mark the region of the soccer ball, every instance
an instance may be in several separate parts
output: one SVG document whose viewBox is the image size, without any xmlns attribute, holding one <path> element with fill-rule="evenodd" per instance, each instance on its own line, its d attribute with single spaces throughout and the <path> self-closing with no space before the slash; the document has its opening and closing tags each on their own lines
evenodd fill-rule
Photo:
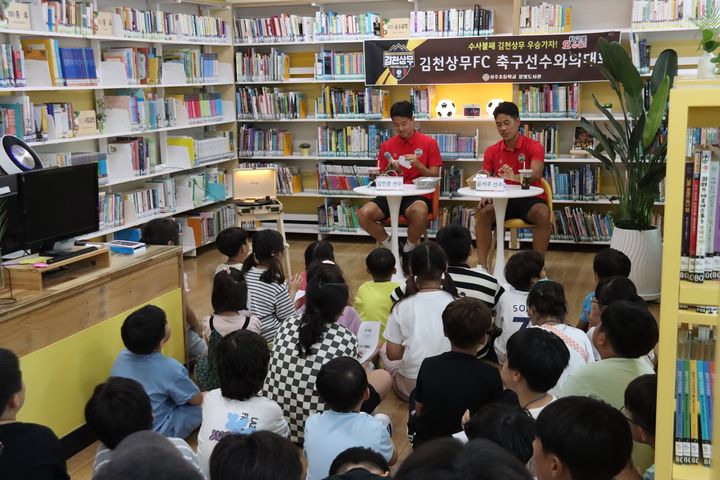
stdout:
<svg viewBox="0 0 720 480">
<path fill-rule="evenodd" d="M 488 116 L 493 117 L 494 110 L 498 107 L 500 103 L 504 102 L 504 100 L 502 99 L 493 99 L 488 102 L 488 103 L 486 107 L 486 111 L 488 115 Z"/>
<path fill-rule="evenodd" d="M 438 101 L 436 108 L 436 116 L 442 118 L 453 117 L 456 112 L 456 106 L 452 100 L 448 99 L 442 99 Z"/>
</svg>

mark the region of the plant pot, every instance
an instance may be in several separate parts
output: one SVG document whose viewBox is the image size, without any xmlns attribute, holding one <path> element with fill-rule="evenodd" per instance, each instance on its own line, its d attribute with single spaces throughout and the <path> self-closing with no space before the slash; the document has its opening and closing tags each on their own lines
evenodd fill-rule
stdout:
<svg viewBox="0 0 720 480">
<path fill-rule="evenodd" d="M 662 240 L 660 231 L 656 228 L 649 230 L 630 230 L 614 227 L 610 247 L 620 251 L 629 257 L 632 266 L 630 276 L 637 289 L 639 295 L 645 300 L 657 300 L 660 296 L 662 265 Z"/>
<path fill-rule="evenodd" d="M 715 78 L 717 75 L 716 68 L 716 64 L 711 61 L 714 57 L 713 53 L 706 53 L 699 57 L 698 63 L 697 76 L 699 78 Z"/>
</svg>

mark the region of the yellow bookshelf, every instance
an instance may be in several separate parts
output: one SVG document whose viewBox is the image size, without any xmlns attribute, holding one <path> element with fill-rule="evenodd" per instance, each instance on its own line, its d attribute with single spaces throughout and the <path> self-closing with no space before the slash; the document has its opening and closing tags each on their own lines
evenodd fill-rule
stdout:
<svg viewBox="0 0 720 480">
<path fill-rule="evenodd" d="M 683 184 L 687 128 L 716 127 L 720 116 L 720 80 L 701 80 L 690 78 L 678 78 L 670 95 L 665 217 L 660 322 L 658 381 L 658 399 L 655 460 L 656 478 L 665 479 L 701 480 L 720 477 L 720 462 L 715 461 L 712 467 L 680 465 L 673 463 L 675 395 L 675 363 L 677 355 L 678 328 L 680 324 L 688 324 L 720 326 L 720 318 L 716 315 L 700 314 L 679 308 L 680 304 L 720 306 L 720 281 L 711 281 L 700 284 L 693 284 L 679 279 L 680 264 Z M 717 438 L 720 433 L 720 423 L 717 416 L 720 409 L 715 403 L 714 412 L 713 438 Z M 720 386 L 716 384 L 714 395 L 718 398 Z"/>
</svg>

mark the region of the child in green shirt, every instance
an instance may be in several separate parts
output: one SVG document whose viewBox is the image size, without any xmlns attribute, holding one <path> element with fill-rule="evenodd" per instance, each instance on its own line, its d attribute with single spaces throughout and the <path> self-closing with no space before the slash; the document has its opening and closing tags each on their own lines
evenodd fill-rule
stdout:
<svg viewBox="0 0 720 480">
<path fill-rule="evenodd" d="M 374 280 L 363 283 L 358 289 L 354 304 L 355 308 L 363 321 L 381 321 L 380 339 L 381 338 L 391 309 L 393 304 L 390 295 L 399 284 L 390 280 L 395 271 L 395 259 L 392 253 L 384 248 L 375 248 L 366 258 L 366 266 L 368 272 Z"/>
</svg>

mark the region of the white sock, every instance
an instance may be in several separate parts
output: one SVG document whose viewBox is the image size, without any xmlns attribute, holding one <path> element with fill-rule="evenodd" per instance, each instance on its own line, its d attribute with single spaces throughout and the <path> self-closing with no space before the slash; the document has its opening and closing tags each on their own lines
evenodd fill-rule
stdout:
<svg viewBox="0 0 720 480">
<path fill-rule="evenodd" d="M 387 249 L 390 250 L 392 249 L 391 236 L 387 236 L 386 239 L 381 242 L 380 243 L 380 244 L 382 247 Z"/>
<path fill-rule="evenodd" d="M 403 251 L 404 253 L 408 253 L 412 251 L 417 245 L 418 244 L 414 244 L 409 241 L 407 241 L 404 246 L 403 249 Z"/>
</svg>

